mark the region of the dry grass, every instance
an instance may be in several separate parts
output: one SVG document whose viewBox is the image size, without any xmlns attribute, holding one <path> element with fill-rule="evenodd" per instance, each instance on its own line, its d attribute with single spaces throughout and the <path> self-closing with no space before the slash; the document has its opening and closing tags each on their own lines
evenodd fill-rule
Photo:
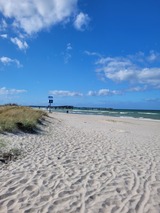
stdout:
<svg viewBox="0 0 160 213">
<path fill-rule="evenodd" d="M 47 115 L 46 113 L 40 110 L 35 110 L 29 107 L 15 106 L 1 106 L 0 109 L 0 131 L 1 133 L 6 131 L 9 132 L 16 132 L 20 130 L 24 132 L 28 132 L 32 133 L 36 131 L 35 130 L 37 126 L 38 123 L 40 123 L 43 116 Z"/>
</svg>

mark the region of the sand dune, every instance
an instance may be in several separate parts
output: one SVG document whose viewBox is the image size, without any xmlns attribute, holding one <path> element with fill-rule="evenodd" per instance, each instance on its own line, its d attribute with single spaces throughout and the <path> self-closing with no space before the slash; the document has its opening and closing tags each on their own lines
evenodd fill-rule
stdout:
<svg viewBox="0 0 160 213">
<path fill-rule="evenodd" d="M 59 113 L 52 113 L 45 123 L 42 131 L 38 134 L 21 134 L 15 135 L 9 134 L 0 136 L 9 142 L 13 146 L 20 147 L 23 151 L 23 156 L 16 161 L 0 167 L 0 213 L 38 213 L 42 212 L 47 213 L 75 212 L 88 213 L 144 213 L 160 213 L 160 122 L 156 121 L 146 120 L 114 118 L 101 116 L 63 114 Z"/>
</svg>

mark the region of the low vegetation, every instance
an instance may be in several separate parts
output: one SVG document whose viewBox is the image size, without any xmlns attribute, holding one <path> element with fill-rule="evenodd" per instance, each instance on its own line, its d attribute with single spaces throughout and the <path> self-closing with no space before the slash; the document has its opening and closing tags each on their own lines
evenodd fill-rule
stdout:
<svg viewBox="0 0 160 213">
<path fill-rule="evenodd" d="M 46 115 L 47 115 L 46 112 L 40 110 L 36 110 L 29 107 L 17 106 L 11 105 L 7 105 L 5 106 L 0 106 L 0 133 L 6 132 L 10 132 L 15 133 L 13 132 L 21 131 L 30 133 L 34 133 L 36 131 L 37 125 L 37 124 L 41 122 L 43 117 Z"/>
</svg>

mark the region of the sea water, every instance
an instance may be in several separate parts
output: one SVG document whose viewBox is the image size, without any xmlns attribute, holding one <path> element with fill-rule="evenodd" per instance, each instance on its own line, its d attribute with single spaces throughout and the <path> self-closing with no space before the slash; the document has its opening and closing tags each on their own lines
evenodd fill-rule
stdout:
<svg viewBox="0 0 160 213">
<path fill-rule="evenodd" d="M 72 109 L 74 110 L 70 110 L 70 113 L 78 114 L 82 114 L 99 115 L 109 116 L 118 117 L 130 117 L 134 118 L 151 119 L 160 120 L 160 110 L 140 110 L 122 109 L 114 109 L 110 110 L 98 109 L 99 110 L 93 109 Z"/>
</svg>

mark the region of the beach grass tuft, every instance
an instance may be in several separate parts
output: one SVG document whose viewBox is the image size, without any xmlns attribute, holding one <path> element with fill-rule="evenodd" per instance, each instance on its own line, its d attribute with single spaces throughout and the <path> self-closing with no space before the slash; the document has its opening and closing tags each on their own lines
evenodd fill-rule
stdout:
<svg viewBox="0 0 160 213">
<path fill-rule="evenodd" d="M 40 123 L 43 117 L 47 115 L 47 113 L 41 110 L 36 110 L 29 107 L 19 106 L 1 106 L 0 109 L 0 131 L 1 133 L 6 132 L 16 132 L 19 130 L 25 132 L 34 133 L 38 123 Z"/>
</svg>

